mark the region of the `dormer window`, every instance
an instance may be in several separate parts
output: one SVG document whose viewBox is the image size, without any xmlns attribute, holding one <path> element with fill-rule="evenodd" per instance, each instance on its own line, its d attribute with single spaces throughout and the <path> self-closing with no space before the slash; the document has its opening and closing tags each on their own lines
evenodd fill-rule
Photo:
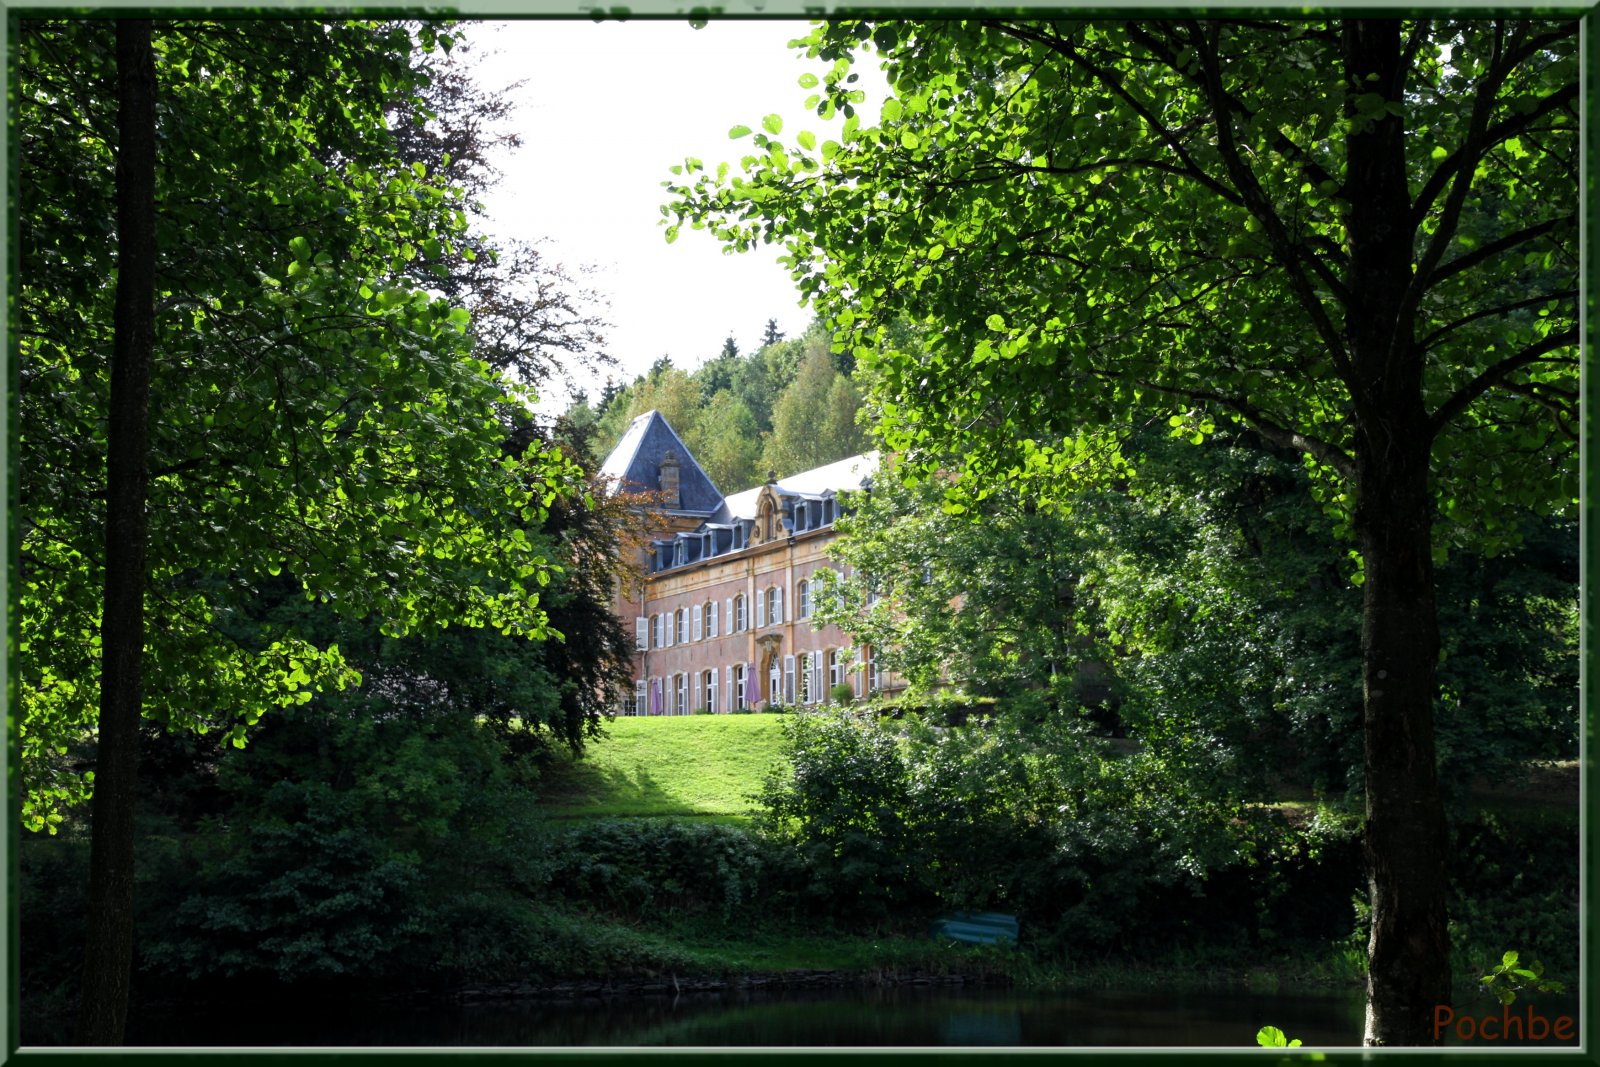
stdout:
<svg viewBox="0 0 1600 1067">
<path fill-rule="evenodd" d="M 794 532 L 799 533 L 807 528 L 808 509 L 806 504 L 802 503 L 796 506 L 794 518 Z"/>
<path fill-rule="evenodd" d="M 680 540 L 674 543 L 673 566 L 682 566 L 686 562 L 687 550 L 687 546 L 685 542 Z"/>
</svg>

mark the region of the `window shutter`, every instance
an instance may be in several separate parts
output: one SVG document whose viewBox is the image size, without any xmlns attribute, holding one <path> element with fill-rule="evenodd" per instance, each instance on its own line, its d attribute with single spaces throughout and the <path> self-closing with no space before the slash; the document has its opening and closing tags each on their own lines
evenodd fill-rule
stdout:
<svg viewBox="0 0 1600 1067">
<path fill-rule="evenodd" d="M 663 647 L 672 647 L 674 640 L 675 622 L 674 613 L 668 612 L 662 614 L 664 636 Z"/>
<path fill-rule="evenodd" d="M 725 608 L 727 623 L 727 632 L 731 634 L 737 631 L 734 613 L 734 601 L 732 597 L 728 597 L 725 602 Z"/>
<path fill-rule="evenodd" d="M 707 638 L 715 638 L 719 636 L 718 629 L 718 604 L 715 600 L 711 600 L 706 607 L 707 615 Z"/>
<path fill-rule="evenodd" d="M 641 650 L 647 650 L 649 646 L 649 619 L 643 616 L 636 617 L 636 649 Z"/>
<path fill-rule="evenodd" d="M 692 607 L 692 640 L 699 641 L 703 639 L 702 618 L 702 606 L 697 604 Z"/>
<path fill-rule="evenodd" d="M 765 592 L 757 594 L 755 609 L 755 627 L 759 629 L 766 625 L 765 615 L 766 599 Z"/>
<path fill-rule="evenodd" d="M 792 654 L 784 656 L 784 703 L 789 704 L 794 703 L 795 680 L 795 658 Z"/>
<path fill-rule="evenodd" d="M 717 667 L 710 670 L 710 680 L 708 688 L 708 712 L 716 712 L 716 699 L 719 686 L 719 671 Z"/>
<path fill-rule="evenodd" d="M 774 587 L 775 598 L 774 599 L 772 624 L 777 624 L 782 623 L 784 619 L 784 590 L 782 586 Z"/>
</svg>

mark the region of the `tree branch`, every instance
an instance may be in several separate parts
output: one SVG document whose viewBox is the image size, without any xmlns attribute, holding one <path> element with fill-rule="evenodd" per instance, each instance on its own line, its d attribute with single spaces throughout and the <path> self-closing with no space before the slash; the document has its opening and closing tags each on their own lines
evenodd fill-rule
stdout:
<svg viewBox="0 0 1600 1067">
<path fill-rule="evenodd" d="M 1210 391 L 1165 385 L 1158 382 L 1140 380 L 1140 386 L 1165 394 L 1195 401 L 1219 404 L 1238 414 L 1249 425 L 1273 443 L 1307 453 L 1347 478 L 1353 479 L 1357 473 L 1354 458 L 1337 445 L 1312 435 L 1287 427 L 1268 417 L 1246 399 Z"/>
<path fill-rule="evenodd" d="M 1327 350 L 1336 370 L 1348 381 L 1351 374 L 1340 332 L 1331 320 L 1302 270 L 1302 266 L 1309 266 L 1337 295 L 1346 293 L 1345 287 L 1315 255 L 1299 253 L 1303 247 L 1294 241 L 1240 153 L 1234 138 L 1232 112 L 1222 85 L 1216 36 L 1221 29 L 1214 24 L 1212 37 L 1208 38 L 1196 28 L 1192 36 L 1205 76 L 1204 92 L 1211 103 L 1219 153 L 1229 176 L 1244 198 L 1247 208 L 1265 227 L 1274 256 L 1284 271 L 1291 291 L 1306 312 Z"/>
<path fill-rule="evenodd" d="M 1537 361 L 1550 352 L 1578 343 L 1578 329 L 1574 327 L 1558 334 L 1553 334 L 1486 369 L 1445 401 L 1429 420 L 1430 436 L 1436 437 L 1446 424 L 1464 411 L 1476 400 L 1490 389 L 1503 384 L 1508 375 Z"/>
<path fill-rule="evenodd" d="M 1508 304 L 1481 309 L 1436 329 L 1417 344 L 1420 351 L 1427 351 L 1439 340 L 1452 331 L 1473 321 L 1506 313 L 1528 307 L 1536 306 L 1554 300 L 1575 299 L 1579 293 L 1577 289 L 1559 292 L 1541 294 Z"/>
<path fill-rule="evenodd" d="M 1454 259 L 1436 268 L 1423 288 L 1428 289 L 1493 257 L 1552 231 L 1565 224 L 1576 225 L 1576 215 L 1567 215 L 1550 219 L 1504 236 L 1499 239 Z"/>
</svg>

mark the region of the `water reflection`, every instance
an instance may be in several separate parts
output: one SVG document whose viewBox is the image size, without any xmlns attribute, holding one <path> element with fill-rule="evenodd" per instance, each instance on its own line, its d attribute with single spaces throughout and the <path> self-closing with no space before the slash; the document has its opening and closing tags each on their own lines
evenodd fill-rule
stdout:
<svg viewBox="0 0 1600 1067">
<path fill-rule="evenodd" d="M 306 1004 L 293 1011 L 139 1013 L 130 1022 L 129 1044 L 197 1046 L 487 1047 L 596 1046 L 916 1047 L 921 1046 L 1018 1047 L 1149 1046 L 1190 1047 L 1252 1046 L 1255 1030 L 1270 1022 L 1310 1045 L 1348 1045 L 1360 1042 L 1363 1006 L 1360 989 L 1301 995 L 1161 992 L 1053 994 L 901 987 L 887 989 L 705 994 L 664 997 L 636 996 L 563 1002 L 537 999 L 457 1005 Z"/>
</svg>

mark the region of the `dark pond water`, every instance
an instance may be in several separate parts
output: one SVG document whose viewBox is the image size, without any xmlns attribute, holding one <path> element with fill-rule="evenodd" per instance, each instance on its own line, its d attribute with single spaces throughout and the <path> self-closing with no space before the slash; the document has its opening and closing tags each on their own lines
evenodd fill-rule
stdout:
<svg viewBox="0 0 1600 1067">
<path fill-rule="evenodd" d="M 1308 1044 L 1345 1045 L 1359 1042 L 1364 1009 L 1359 990 L 1307 995 L 1137 992 L 1063 995 L 900 987 L 891 989 L 749 994 L 732 993 L 574 1001 L 527 1000 L 458 1005 L 308 1005 L 302 1012 L 145 1014 L 130 1021 L 129 1044 L 199 1046 L 510 1046 L 909 1047 L 1253 1046 L 1255 1031 L 1269 1022 Z"/>
</svg>

